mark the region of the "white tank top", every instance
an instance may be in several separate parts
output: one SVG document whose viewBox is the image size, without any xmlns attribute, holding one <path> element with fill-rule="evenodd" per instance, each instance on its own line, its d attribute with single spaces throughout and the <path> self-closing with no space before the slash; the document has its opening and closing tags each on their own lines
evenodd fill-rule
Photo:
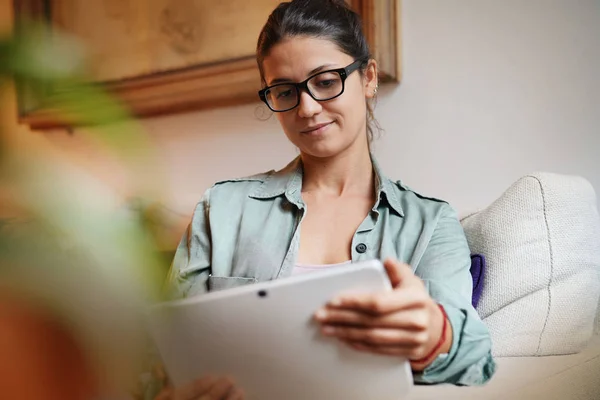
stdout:
<svg viewBox="0 0 600 400">
<path fill-rule="evenodd" d="M 326 269 L 338 267 L 346 265 L 351 264 L 351 260 L 340 263 L 332 264 L 314 265 L 308 264 L 296 264 L 292 272 L 292 275 L 296 275 L 315 272 Z"/>
</svg>

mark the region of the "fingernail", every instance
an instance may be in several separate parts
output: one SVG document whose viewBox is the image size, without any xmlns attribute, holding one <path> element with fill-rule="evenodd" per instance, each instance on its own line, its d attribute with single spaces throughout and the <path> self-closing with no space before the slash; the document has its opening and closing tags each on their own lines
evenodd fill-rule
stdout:
<svg viewBox="0 0 600 400">
<path fill-rule="evenodd" d="M 323 309 L 319 309 L 315 314 L 315 318 L 319 320 L 322 320 L 326 318 L 327 316 L 327 312 Z"/>
<path fill-rule="evenodd" d="M 337 307 L 341 306 L 342 302 L 341 299 L 337 298 L 333 299 L 328 303 L 332 306 Z"/>
</svg>

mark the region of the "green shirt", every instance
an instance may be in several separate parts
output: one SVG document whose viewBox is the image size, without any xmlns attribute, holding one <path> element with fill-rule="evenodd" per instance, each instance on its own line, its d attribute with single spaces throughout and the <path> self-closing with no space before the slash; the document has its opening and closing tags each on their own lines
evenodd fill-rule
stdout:
<svg viewBox="0 0 600 400">
<path fill-rule="evenodd" d="M 382 174 L 377 162 L 373 159 L 376 187 L 376 202 L 352 238 L 352 262 L 392 257 L 411 266 L 415 274 L 423 280 L 431 297 L 445 307 L 454 335 L 453 344 L 448 354 L 442 354 L 422 373 L 414 376 L 416 383 L 450 383 L 460 385 L 479 385 L 489 381 L 495 370 L 495 363 L 491 355 L 491 342 L 488 330 L 471 304 L 472 280 L 470 273 L 470 253 L 464 232 L 453 209 L 446 202 L 421 196 L 399 182 L 391 181 Z M 169 276 L 174 295 L 181 297 L 290 276 L 296 262 L 302 221 L 308 210 L 301 197 L 302 179 L 302 163 L 299 157 L 283 169 L 249 177 L 219 182 L 209 189 L 197 205 L 191 222 L 178 247 Z"/>
</svg>

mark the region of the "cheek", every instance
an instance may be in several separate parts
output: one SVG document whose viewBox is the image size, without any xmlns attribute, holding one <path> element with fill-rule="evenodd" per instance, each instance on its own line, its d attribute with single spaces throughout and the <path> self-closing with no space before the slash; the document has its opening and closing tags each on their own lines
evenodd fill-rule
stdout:
<svg viewBox="0 0 600 400">
<path fill-rule="evenodd" d="M 286 133 L 290 131 L 293 126 L 294 116 L 293 118 L 292 112 L 285 112 L 281 113 L 275 113 L 276 116 L 281 126 Z"/>
<path fill-rule="evenodd" d="M 341 100 L 336 106 L 336 108 L 343 117 L 346 127 L 355 126 L 361 126 L 362 123 L 366 123 L 366 100 L 360 89 L 354 90 L 344 94 L 340 99 Z"/>
<path fill-rule="evenodd" d="M 294 112 L 293 113 L 293 109 L 291 112 L 275 113 L 279 123 L 283 131 L 289 140 L 295 143 L 297 135 L 296 134 L 297 129 L 298 129 Z"/>
</svg>

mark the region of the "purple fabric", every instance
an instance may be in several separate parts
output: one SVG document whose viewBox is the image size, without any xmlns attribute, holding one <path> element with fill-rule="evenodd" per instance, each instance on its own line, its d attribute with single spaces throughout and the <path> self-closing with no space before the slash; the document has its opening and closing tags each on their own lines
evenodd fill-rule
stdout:
<svg viewBox="0 0 600 400">
<path fill-rule="evenodd" d="M 478 304 L 483 288 L 484 275 L 485 271 L 485 257 L 480 254 L 471 254 L 471 266 L 470 270 L 473 282 L 472 306 L 476 308 Z"/>
</svg>

